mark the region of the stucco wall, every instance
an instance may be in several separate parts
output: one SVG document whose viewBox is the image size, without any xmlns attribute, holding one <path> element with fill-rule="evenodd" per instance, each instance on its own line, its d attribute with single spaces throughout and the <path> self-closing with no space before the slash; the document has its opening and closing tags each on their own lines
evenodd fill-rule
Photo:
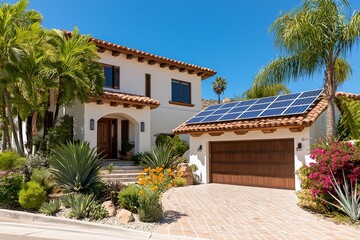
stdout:
<svg viewBox="0 0 360 240">
<path fill-rule="evenodd" d="M 150 107 L 145 107 L 144 109 L 128 108 L 124 108 L 122 104 L 115 107 L 113 107 L 108 104 L 103 104 L 99 105 L 95 103 L 88 103 L 84 104 L 80 104 L 74 105 L 73 109 L 66 111 L 73 116 L 75 122 L 79 122 L 83 121 L 82 128 L 82 135 L 78 135 L 79 139 L 84 140 L 89 142 L 91 147 L 95 147 L 97 144 L 97 121 L 101 118 L 105 117 L 118 119 L 118 139 L 120 139 L 121 133 L 120 123 L 122 119 L 126 119 L 130 121 L 129 131 L 129 135 L 130 141 L 135 141 L 135 146 L 134 150 L 136 154 L 137 152 L 150 151 L 150 134 L 151 130 L 150 117 Z M 90 119 L 94 119 L 95 125 L 94 130 L 90 130 Z M 140 122 L 144 122 L 145 126 L 145 131 L 143 132 L 140 131 Z M 118 149 L 120 150 L 121 143 L 122 142 L 118 141 Z"/>
<path fill-rule="evenodd" d="M 117 66 L 120 66 L 120 90 L 111 89 L 105 88 L 108 90 L 134 94 L 145 95 L 145 73 L 151 74 L 151 97 L 161 102 L 160 105 L 157 109 L 151 110 L 151 133 L 150 133 L 152 145 L 155 140 L 154 135 L 158 133 L 171 133 L 173 129 L 201 110 L 201 78 L 195 75 L 196 74 L 191 75 L 185 72 L 182 73 L 177 70 L 171 70 L 168 68 L 160 68 L 159 64 L 151 65 L 147 64 L 147 62 L 141 63 L 135 58 L 131 60 L 126 59 L 126 55 L 122 54 L 118 56 L 112 56 L 110 51 L 105 51 L 101 56 L 100 62 L 106 64 Z M 171 100 L 171 79 L 175 79 L 192 83 L 191 84 L 191 102 L 196 106 L 192 107 L 175 105 L 168 102 Z"/>
<path fill-rule="evenodd" d="M 265 134 L 260 131 L 250 131 L 245 135 L 237 135 L 232 132 L 227 132 L 220 136 L 212 136 L 205 134 L 199 137 L 194 137 L 190 136 L 190 164 L 195 164 L 199 167 L 198 173 L 200 176 L 203 183 L 209 183 L 209 176 L 208 178 L 209 171 L 209 142 L 222 141 L 233 141 L 265 139 L 269 139 L 294 138 L 294 154 L 295 171 L 300 168 L 305 161 L 305 156 L 308 152 L 310 148 L 310 138 L 309 128 L 305 128 L 302 132 L 294 133 L 291 132 L 287 129 L 278 129 L 275 133 Z M 294 174 L 296 181 L 295 189 L 297 190 L 300 189 L 300 182 L 296 175 Z M 296 150 L 298 143 L 302 143 L 302 150 Z M 202 151 L 197 151 L 200 145 L 202 146 Z"/>
</svg>

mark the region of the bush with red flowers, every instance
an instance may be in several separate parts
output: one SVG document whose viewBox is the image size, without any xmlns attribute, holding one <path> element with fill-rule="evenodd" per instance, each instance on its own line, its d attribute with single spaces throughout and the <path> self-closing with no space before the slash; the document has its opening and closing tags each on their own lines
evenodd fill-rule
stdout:
<svg viewBox="0 0 360 240">
<path fill-rule="evenodd" d="M 332 183 L 333 180 L 332 173 L 339 184 L 343 184 L 344 181 L 343 176 L 343 172 L 348 183 L 360 183 L 360 147 L 349 142 L 344 142 L 332 139 L 328 139 L 327 141 L 319 141 L 314 147 L 309 156 L 316 161 L 308 166 L 303 166 L 298 172 L 300 178 L 302 182 L 301 184 L 302 190 L 298 192 L 299 202 L 301 206 L 307 207 L 313 210 L 323 212 L 331 209 L 329 205 L 319 199 L 321 198 L 331 202 L 334 201 L 329 192 L 335 195 Z"/>
</svg>

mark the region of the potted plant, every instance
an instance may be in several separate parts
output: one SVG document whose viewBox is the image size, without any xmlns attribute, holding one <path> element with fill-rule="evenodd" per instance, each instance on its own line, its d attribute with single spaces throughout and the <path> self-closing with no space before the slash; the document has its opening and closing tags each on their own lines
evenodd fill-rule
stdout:
<svg viewBox="0 0 360 240">
<path fill-rule="evenodd" d="M 134 142 L 124 141 L 122 141 L 122 145 L 121 150 L 122 154 L 125 155 L 127 160 L 131 160 L 132 156 L 132 152 L 131 151 L 134 147 L 135 146 Z"/>
</svg>

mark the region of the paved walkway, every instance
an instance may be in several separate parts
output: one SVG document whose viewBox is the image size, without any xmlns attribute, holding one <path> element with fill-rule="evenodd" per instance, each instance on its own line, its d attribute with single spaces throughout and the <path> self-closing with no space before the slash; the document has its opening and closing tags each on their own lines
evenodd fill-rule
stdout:
<svg viewBox="0 0 360 240">
<path fill-rule="evenodd" d="M 174 188 L 164 194 L 163 199 L 164 206 L 167 216 L 164 222 L 155 232 L 165 234 L 211 239 L 299 239 L 303 240 L 310 239 L 360 239 L 360 229 L 348 226 L 335 224 L 303 210 L 297 206 L 297 200 L 294 191 L 286 190 L 260 188 L 217 184 L 209 184 L 179 188 Z"/>
</svg>

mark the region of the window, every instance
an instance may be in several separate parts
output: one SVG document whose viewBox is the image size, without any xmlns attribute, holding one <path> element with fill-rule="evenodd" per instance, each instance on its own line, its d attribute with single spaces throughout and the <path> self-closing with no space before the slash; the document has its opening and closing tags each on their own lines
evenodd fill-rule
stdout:
<svg viewBox="0 0 360 240">
<path fill-rule="evenodd" d="M 191 104 L 191 85 L 190 83 L 177 80 L 172 80 L 172 101 L 175 102 L 190 104 Z"/>
<path fill-rule="evenodd" d="M 145 96 L 147 97 L 151 97 L 151 75 L 149 74 L 145 74 Z"/>
<path fill-rule="evenodd" d="M 104 87 L 114 88 L 115 89 L 119 89 L 120 87 L 120 68 L 115 66 L 105 65 L 103 66 L 104 70 L 105 80 Z"/>
</svg>

